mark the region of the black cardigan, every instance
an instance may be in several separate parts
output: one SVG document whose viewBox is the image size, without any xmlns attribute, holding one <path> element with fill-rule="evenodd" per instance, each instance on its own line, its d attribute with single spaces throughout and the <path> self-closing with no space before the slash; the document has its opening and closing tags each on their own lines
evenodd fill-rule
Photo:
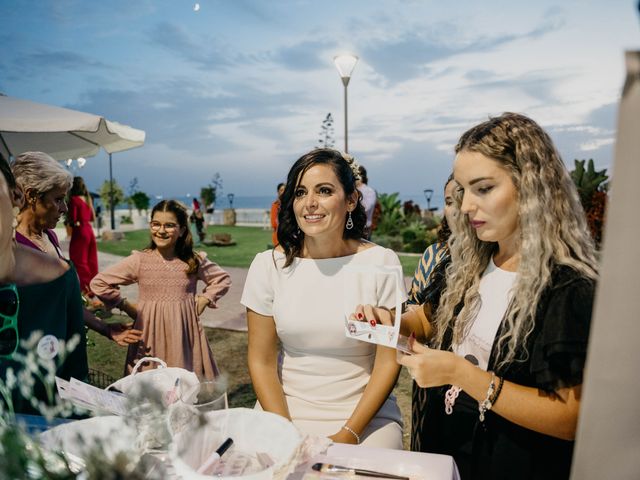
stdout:
<svg viewBox="0 0 640 480">
<path fill-rule="evenodd" d="M 523 428 L 489 411 L 483 424 L 478 420 L 478 402 L 461 391 L 451 416 L 444 413 L 444 395 L 449 385 L 427 389 L 427 399 L 421 422 L 423 429 L 419 432 L 421 451 L 453 455 L 460 470 L 462 479 L 557 479 L 569 477 L 574 442 L 562 440 Z M 496 370 L 497 347 L 495 339 L 489 361 L 488 370 L 493 370 L 508 381 L 550 392 L 559 388 L 580 385 L 582 380 L 596 283 L 566 266 L 557 266 L 553 271 L 550 284 L 544 291 L 537 309 L 534 330 L 526 341 L 528 356 Z M 445 336 L 443 349 L 450 349 L 452 335 L 450 329 Z M 500 336 L 505 327 L 504 320 L 496 337 Z"/>
</svg>

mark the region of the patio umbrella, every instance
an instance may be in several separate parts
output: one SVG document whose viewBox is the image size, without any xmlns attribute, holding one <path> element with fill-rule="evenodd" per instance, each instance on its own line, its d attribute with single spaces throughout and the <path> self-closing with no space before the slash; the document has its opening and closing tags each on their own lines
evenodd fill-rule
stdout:
<svg viewBox="0 0 640 480">
<path fill-rule="evenodd" d="M 112 166 L 112 153 L 118 152 L 142 146 L 145 139 L 145 131 L 110 121 L 101 116 L 10 97 L 0 93 L 0 153 L 7 159 L 26 151 L 43 151 L 58 160 L 81 157 L 90 157 L 96 155 L 102 146 L 109 155 L 110 184 L 113 185 Z M 115 229 L 113 198 L 112 194 L 111 209 L 111 228 Z"/>
<path fill-rule="evenodd" d="M 96 155 L 102 146 L 109 154 L 144 145 L 145 132 L 119 123 L 110 121 L 100 116 L 68 109 L 10 97 L 0 94 L 0 153 L 7 158 L 18 155 L 25 151 L 43 151 L 58 160 Z"/>
</svg>

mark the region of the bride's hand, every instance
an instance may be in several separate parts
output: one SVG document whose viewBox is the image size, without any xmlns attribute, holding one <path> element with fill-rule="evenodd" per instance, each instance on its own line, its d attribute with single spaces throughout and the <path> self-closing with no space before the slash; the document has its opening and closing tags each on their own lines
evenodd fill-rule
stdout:
<svg viewBox="0 0 640 480">
<path fill-rule="evenodd" d="M 369 323 L 373 328 L 378 324 L 389 326 L 393 326 L 393 322 L 394 316 L 389 309 L 382 307 L 377 307 L 368 304 L 366 305 L 358 305 L 353 313 L 351 314 L 350 319 Z"/>
</svg>

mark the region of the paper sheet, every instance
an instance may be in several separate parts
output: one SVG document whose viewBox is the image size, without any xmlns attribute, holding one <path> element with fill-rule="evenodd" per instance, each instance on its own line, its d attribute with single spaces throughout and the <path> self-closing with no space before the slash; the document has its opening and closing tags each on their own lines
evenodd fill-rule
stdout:
<svg viewBox="0 0 640 480">
<path fill-rule="evenodd" d="M 123 415 L 127 412 L 126 405 L 126 397 L 119 393 L 103 390 L 81 381 L 72 377 L 70 381 L 57 377 L 55 379 L 58 393 L 62 399 L 66 399 L 78 406 L 91 411 L 102 412 L 106 412 L 117 415 Z"/>
<path fill-rule="evenodd" d="M 353 265 L 344 267 L 344 279 L 345 303 L 344 307 L 345 317 L 345 336 L 367 342 L 396 348 L 398 342 L 404 292 L 402 270 L 400 266 Z M 387 306 L 377 304 L 380 298 L 391 296 L 395 298 L 395 317 L 393 327 L 377 324 L 374 328 L 367 322 L 354 320 L 352 316 L 357 305 Z"/>
</svg>

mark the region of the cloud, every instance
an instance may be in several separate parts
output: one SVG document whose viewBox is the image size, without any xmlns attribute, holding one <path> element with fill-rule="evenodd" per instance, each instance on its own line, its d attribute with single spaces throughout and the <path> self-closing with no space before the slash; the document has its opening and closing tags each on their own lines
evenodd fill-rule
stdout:
<svg viewBox="0 0 640 480">
<path fill-rule="evenodd" d="M 286 68 L 292 70 L 307 71 L 327 68 L 327 61 L 324 54 L 326 50 L 332 47 L 333 43 L 322 41 L 313 41 L 305 41 L 288 46 L 280 48 L 270 55 L 272 60 Z"/>
<path fill-rule="evenodd" d="M 89 57 L 70 51 L 52 51 L 43 50 L 28 54 L 20 61 L 28 65 L 33 65 L 42 73 L 43 68 L 45 73 L 49 71 L 81 70 L 95 68 L 108 68 L 107 64 Z"/>
<path fill-rule="evenodd" d="M 524 33 L 514 33 L 498 35 L 479 35 L 469 38 L 465 38 L 464 31 L 460 26 L 446 22 L 434 25 L 431 29 L 425 30 L 423 26 L 416 27 L 395 37 L 388 34 L 367 44 L 362 47 L 363 55 L 374 69 L 392 83 L 400 82 L 422 74 L 427 66 L 435 62 L 463 54 L 482 52 L 486 53 L 500 47 L 517 41 L 538 38 L 561 28 L 564 22 L 558 16 L 543 19 L 540 25 Z"/>
<path fill-rule="evenodd" d="M 161 47 L 170 52 L 179 59 L 193 63 L 203 69 L 227 67 L 231 64 L 227 54 L 223 52 L 220 44 L 213 39 L 209 38 L 196 39 L 186 31 L 183 27 L 167 22 L 161 22 L 152 27 L 148 33 L 148 37 L 151 43 Z"/>
</svg>

